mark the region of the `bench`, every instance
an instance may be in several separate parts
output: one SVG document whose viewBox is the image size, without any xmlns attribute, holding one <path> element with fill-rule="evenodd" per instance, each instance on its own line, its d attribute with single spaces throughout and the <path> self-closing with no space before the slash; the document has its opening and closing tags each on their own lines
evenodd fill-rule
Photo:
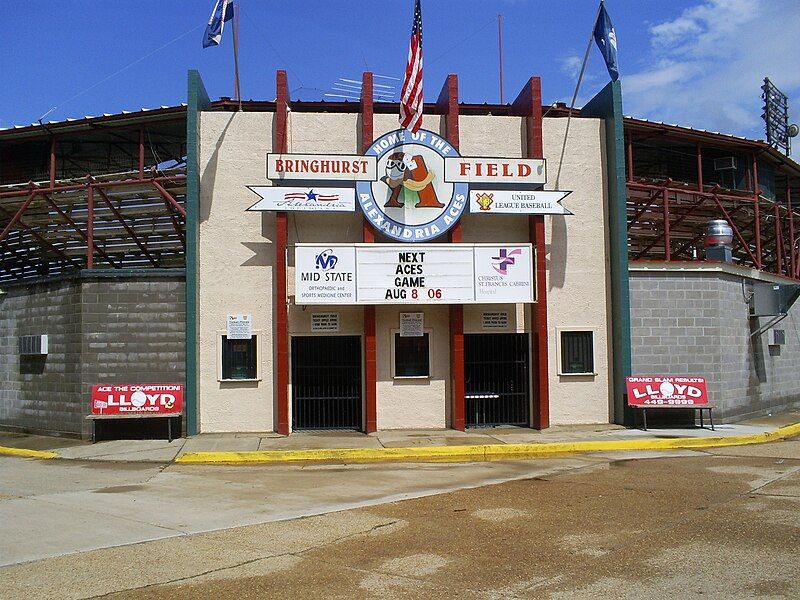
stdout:
<svg viewBox="0 0 800 600">
<path fill-rule="evenodd" d="M 89 414 L 85 418 L 92 421 L 92 443 L 96 442 L 96 424 L 97 420 L 109 420 L 145 418 L 168 418 L 168 436 L 170 444 L 173 440 L 172 429 L 172 422 L 173 418 L 182 416 L 182 412 L 174 412 L 165 414 L 142 413 L 126 414 Z"/>
<path fill-rule="evenodd" d="M 643 419 L 643 430 L 647 431 L 647 410 L 694 410 L 699 412 L 700 422 L 700 427 L 704 429 L 703 411 L 708 411 L 708 417 L 710 424 L 710 429 L 715 432 L 712 415 L 712 411 L 715 407 L 707 404 L 689 405 L 633 405 L 629 404 L 630 409 L 641 410 Z"/>
</svg>

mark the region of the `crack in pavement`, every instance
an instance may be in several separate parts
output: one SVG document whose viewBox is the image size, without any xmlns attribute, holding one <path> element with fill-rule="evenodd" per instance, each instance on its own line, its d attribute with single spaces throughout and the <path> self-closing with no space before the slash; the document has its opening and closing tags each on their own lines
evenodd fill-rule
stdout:
<svg viewBox="0 0 800 600">
<path fill-rule="evenodd" d="M 273 554 L 244 561 L 231 565 L 209 570 L 199 573 L 161 582 L 126 588 L 88 597 L 87 600 L 92 600 L 98 598 L 105 598 L 115 594 L 132 591 L 136 591 L 171 585 L 183 582 L 190 582 L 195 579 L 211 574 L 223 572 L 259 562 L 290 556 L 299 557 L 306 553 L 345 541 L 352 538 L 370 535 L 373 531 L 396 524 L 402 520 L 397 519 L 392 521 L 371 526 L 368 530 L 348 534 L 298 551 Z"/>
</svg>

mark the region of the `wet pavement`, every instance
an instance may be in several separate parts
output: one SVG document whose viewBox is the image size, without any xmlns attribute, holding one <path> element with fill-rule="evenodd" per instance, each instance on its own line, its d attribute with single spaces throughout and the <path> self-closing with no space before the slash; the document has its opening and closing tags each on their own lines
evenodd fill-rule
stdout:
<svg viewBox="0 0 800 600">
<path fill-rule="evenodd" d="M 800 562 L 800 441 L 796 439 L 777 443 L 674 453 L 620 453 L 505 463 L 288 467 L 212 467 L 2 459 L 0 493 L 9 496 L 0 505 L 31 497 L 63 507 L 63 523 L 78 509 L 95 511 L 94 530 L 104 531 L 106 514 L 127 506 L 130 525 L 172 513 L 186 525 L 212 519 L 211 507 L 216 499 L 220 521 L 236 497 L 251 510 L 284 512 L 285 519 L 192 534 L 177 530 L 162 539 L 63 555 L 0 568 L 4 598 L 83 598 L 107 595 L 112 598 L 647 598 L 799 598 L 797 567 Z M 64 469 L 64 465 L 81 464 L 78 471 L 34 472 L 9 486 L 6 474 L 21 476 L 34 464 Z M 314 501 L 322 514 L 294 519 L 284 511 Z M 19 529 L 46 544 L 46 531 L 32 532 L 36 511 L 19 521 Z M 362 507 L 337 511 L 343 499 L 351 502 L 371 496 Z M 77 492 L 74 504 L 59 496 Z M 2 549 L 11 544 L 3 534 Z M 88 491 L 90 481 L 101 487 Z"/>
</svg>

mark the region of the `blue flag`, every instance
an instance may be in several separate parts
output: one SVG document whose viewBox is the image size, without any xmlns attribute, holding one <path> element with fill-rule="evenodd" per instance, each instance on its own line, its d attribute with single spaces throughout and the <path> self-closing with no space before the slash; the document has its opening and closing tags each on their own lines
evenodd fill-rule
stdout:
<svg viewBox="0 0 800 600">
<path fill-rule="evenodd" d="M 617 38 L 614 28 L 603 3 L 601 4 L 594 30 L 594 38 L 604 58 L 610 76 L 613 81 L 617 81 L 619 77 L 619 72 L 617 58 Z"/>
<path fill-rule="evenodd" d="M 216 0 L 203 37 L 203 48 L 219 45 L 221 41 L 224 23 L 232 19 L 234 11 L 231 0 Z"/>
</svg>

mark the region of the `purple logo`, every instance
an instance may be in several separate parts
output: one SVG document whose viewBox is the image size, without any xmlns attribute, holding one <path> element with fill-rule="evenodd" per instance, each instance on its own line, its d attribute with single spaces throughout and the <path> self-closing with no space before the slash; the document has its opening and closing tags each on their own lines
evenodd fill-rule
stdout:
<svg viewBox="0 0 800 600">
<path fill-rule="evenodd" d="M 499 256 L 492 257 L 492 261 L 498 261 L 491 264 L 495 270 L 502 275 L 507 275 L 507 270 L 509 266 L 515 264 L 515 260 L 514 256 L 522 254 L 522 250 L 518 248 L 510 251 L 502 247 L 499 251 Z"/>
</svg>

